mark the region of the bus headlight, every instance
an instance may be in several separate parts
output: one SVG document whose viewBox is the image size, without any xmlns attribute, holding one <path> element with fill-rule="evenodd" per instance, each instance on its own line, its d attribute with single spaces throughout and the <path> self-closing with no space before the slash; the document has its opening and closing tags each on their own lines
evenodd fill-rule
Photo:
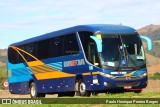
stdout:
<svg viewBox="0 0 160 107">
<path fill-rule="evenodd" d="M 113 76 L 102 72 L 100 72 L 100 75 L 104 76 L 108 78 L 112 78 L 112 79 L 116 77 Z"/>
<path fill-rule="evenodd" d="M 142 77 L 140 78 L 147 76 L 147 75 L 146 71 L 145 73 L 139 75 L 139 77 Z"/>
</svg>

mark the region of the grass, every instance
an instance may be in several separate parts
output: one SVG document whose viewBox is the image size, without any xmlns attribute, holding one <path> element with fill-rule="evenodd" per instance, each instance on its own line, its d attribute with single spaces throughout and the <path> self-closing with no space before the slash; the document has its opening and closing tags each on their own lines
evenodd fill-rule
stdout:
<svg viewBox="0 0 160 107">
<path fill-rule="evenodd" d="M 71 107 L 69 106 L 76 107 L 160 107 L 160 104 L 51 104 L 35 105 L 17 105 L 11 104 L 13 105 L 0 105 L 0 107 L 2 106 L 3 107 L 7 107 L 11 106 L 14 107 L 38 107 L 36 106 L 41 107 Z M 100 94 L 97 96 L 85 97 L 81 97 L 77 96 L 73 98 L 74 97 L 67 97 L 63 98 L 66 100 L 67 99 L 68 101 L 77 98 L 83 98 L 81 99 L 86 98 L 88 99 L 93 98 L 126 98 L 126 100 L 130 98 L 160 98 L 160 92 L 143 92 L 138 94 L 133 92 L 126 92 L 122 93 L 114 93 Z M 53 101 L 55 99 L 54 97 Z M 58 99 L 57 97 L 56 99 Z"/>
<path fill-rule="evenodd" d="M 159 72 L 155 72 L 153 75 L 149 74 L 148 77 L 149 80 L 160 80 L 160 73 Z"/>
<path fill-rule="evenodd" d="M 89 104 L 45 104 L 41 105 L 0 105 L 0 107 L 11 107 L 9 106 L 14 107 L 160 107 L 160 104 L 154 104 L 156 105 L 150 104 L 101 104 L 97 105 Z"/>
<path fill-rule="evenodd" d="M 6 66 L 0 66 L 0 90 L 3 89 L 1 84 L 2 84 L 3 81 L 7 79 L 7 71 Z"/>
</svg>

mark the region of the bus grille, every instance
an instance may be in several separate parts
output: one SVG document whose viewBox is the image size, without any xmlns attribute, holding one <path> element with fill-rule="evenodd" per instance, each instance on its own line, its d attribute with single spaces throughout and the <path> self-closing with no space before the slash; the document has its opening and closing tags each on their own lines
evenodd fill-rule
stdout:
<svg viewBox="0 0 160 107">
<path fill-rule="evenodd" d="M 130 83 L 123 82 L 120 82 L 116 83 L 117 87 L 132 86 L 138 86 L 139 84 L 139 82 L 128 82 Z"/>
<path fill-rule="evenodd" d="M 116 80 L 127 80 L 126 77 L 121 76 L 119 77 L 113 78 Z M 137 76 L 138 77 L 130 77 L 130 80 L 136 80 L 141 78 Z"/>
</svg>

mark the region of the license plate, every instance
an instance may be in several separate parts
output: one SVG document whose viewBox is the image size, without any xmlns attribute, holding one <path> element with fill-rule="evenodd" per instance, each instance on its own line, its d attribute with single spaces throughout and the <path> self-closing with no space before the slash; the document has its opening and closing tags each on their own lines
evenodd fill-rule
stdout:
<svg viewBox="0 0 160 107">
<path fill-rule="evenodd" d="M 124 89 L 131 89 L 133 87 L 129 86 L 124 86 Z"/>
</svg>

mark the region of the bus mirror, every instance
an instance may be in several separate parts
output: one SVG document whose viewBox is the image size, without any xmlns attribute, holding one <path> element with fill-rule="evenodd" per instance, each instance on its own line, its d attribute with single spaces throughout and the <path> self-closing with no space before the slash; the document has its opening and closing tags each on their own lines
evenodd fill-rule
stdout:
<svg viewBox="0 0 160 107">
<path fill-rule="evenodd" d="M 150 51 L 152 50 L 152 41 L 149 37 L 142 35 L 140 35 L 141 38 L 146 40 L 147 42 L 149 52 Z"/>
<path fill-rule="evenodd" d="M 90 36 L 90 38 L 94 40 L 96 43 L 98 50 L 98 52 L 102 52 L 102 42 L 99 40 L 101 39 L 99 39 L 95 36 Z"/>
</svg>

